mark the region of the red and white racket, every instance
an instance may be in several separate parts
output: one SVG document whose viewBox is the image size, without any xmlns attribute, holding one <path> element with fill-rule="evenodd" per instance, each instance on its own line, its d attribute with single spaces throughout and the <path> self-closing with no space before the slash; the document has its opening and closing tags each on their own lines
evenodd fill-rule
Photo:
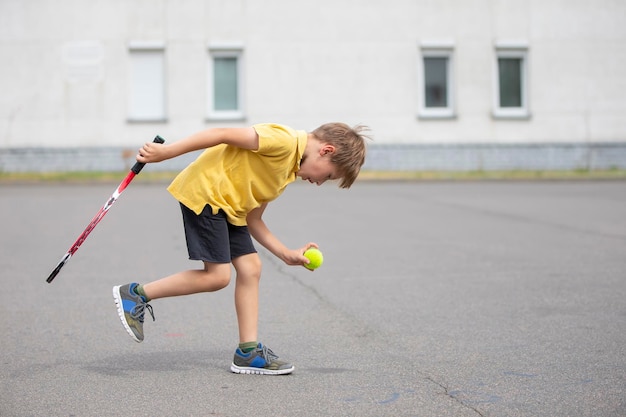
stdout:
<svg viewBox="0 0 626 417">
<path fill-rule="evenodd" d="M 137 174 L 139 174 L 145 165 L 145 163 L 136 162 L 128 174 L 94 217 L 85 229 L 63 257 L 59 263 L 46 280 L 46 282 L 51 283 L 61 269 L 69 260 L 82 244 L 115 202 Z M 166 141 L 157 135 L 153 141 L 155 143 L 163 143 Z"/>
</svg>

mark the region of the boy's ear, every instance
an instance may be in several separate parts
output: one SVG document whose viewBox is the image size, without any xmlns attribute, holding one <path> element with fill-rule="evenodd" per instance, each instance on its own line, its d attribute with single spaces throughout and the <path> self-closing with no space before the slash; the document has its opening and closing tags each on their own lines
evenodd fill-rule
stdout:
<svg viewBox="0 0 626 417">
<path fill-rule="evenodd" d="M 334 146 L 330 144 L 324 144 L 320 149 L 320 155 L 323 156 L 328 154 L 332 154 L 334 153 L 336 149 L 335 146 Z"/>
</svg>

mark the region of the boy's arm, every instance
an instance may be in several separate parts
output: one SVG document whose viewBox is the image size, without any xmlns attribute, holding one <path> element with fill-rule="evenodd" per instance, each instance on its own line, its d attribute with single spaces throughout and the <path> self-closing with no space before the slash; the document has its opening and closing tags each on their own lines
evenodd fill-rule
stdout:
<svg viewBox="0 0 626 417">
<path fill-rule="evenodd" d="M 253 210 L 248 214 L 247 219 L 248 228 L 252 236 L 256 240 L 273 254 L 289 265 L 304 265 L 310 261 L 302 254 L 310 247 L 318 247 L 317 244 L 310 242 L 301 248 L 295 249 L 289 249 L 269 230 L 262 218 L 262 214 L 267 206 L 266 202 L 259 207 Z"/>
<path fill-rule="evenodd" d="M 247 128 L 211 128 L 198 132 L 178 141 L 167 144 L 159 144 L 151 142 L 145 144 L 140 148 L 136 158 L 138 162 L 144 163 L 159 162 L 164 160 L 173 158 L 186 153 L 215 146 L 221 144 L 226 144 L 246 149 L 257 150 L 259 146 L 259 140 L 258 135 L 252 126 Z"/>
</svg>

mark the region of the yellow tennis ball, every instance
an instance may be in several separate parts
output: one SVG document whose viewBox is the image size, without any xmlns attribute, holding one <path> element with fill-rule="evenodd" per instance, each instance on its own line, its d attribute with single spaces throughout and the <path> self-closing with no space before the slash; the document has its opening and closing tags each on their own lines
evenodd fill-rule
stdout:
<svg viewBox="0 0 626 417">
<path fill-rule="evenodd" d="M 323 256 L 322 252 L 318 249 L 314 248 L 310 248 L 304 252 L 304 256 L 309 259 L 310 263 L 304 265 L 307 269 L 312 270 L 316 269 L 322 265 L 323 261 Z"/>
</svg>

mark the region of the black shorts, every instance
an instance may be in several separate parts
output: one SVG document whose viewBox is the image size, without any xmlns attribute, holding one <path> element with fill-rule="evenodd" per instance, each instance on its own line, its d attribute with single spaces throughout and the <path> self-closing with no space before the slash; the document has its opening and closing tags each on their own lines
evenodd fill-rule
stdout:
<svg viewBox="0 0 626 417">
<path fill-rule="evenodd" d="M 247 226 L 236 226 L 229 223 L 225 213 L 221 210 L 214 216 L 211 206 L 207 204 L 199 215 L 180 203 L 182 212 L 189 259 L 194 260 L 199 260 L 214 263 L 230 263 L 233 258 L 257 252 L 254 246 Z"/>
</svg>

